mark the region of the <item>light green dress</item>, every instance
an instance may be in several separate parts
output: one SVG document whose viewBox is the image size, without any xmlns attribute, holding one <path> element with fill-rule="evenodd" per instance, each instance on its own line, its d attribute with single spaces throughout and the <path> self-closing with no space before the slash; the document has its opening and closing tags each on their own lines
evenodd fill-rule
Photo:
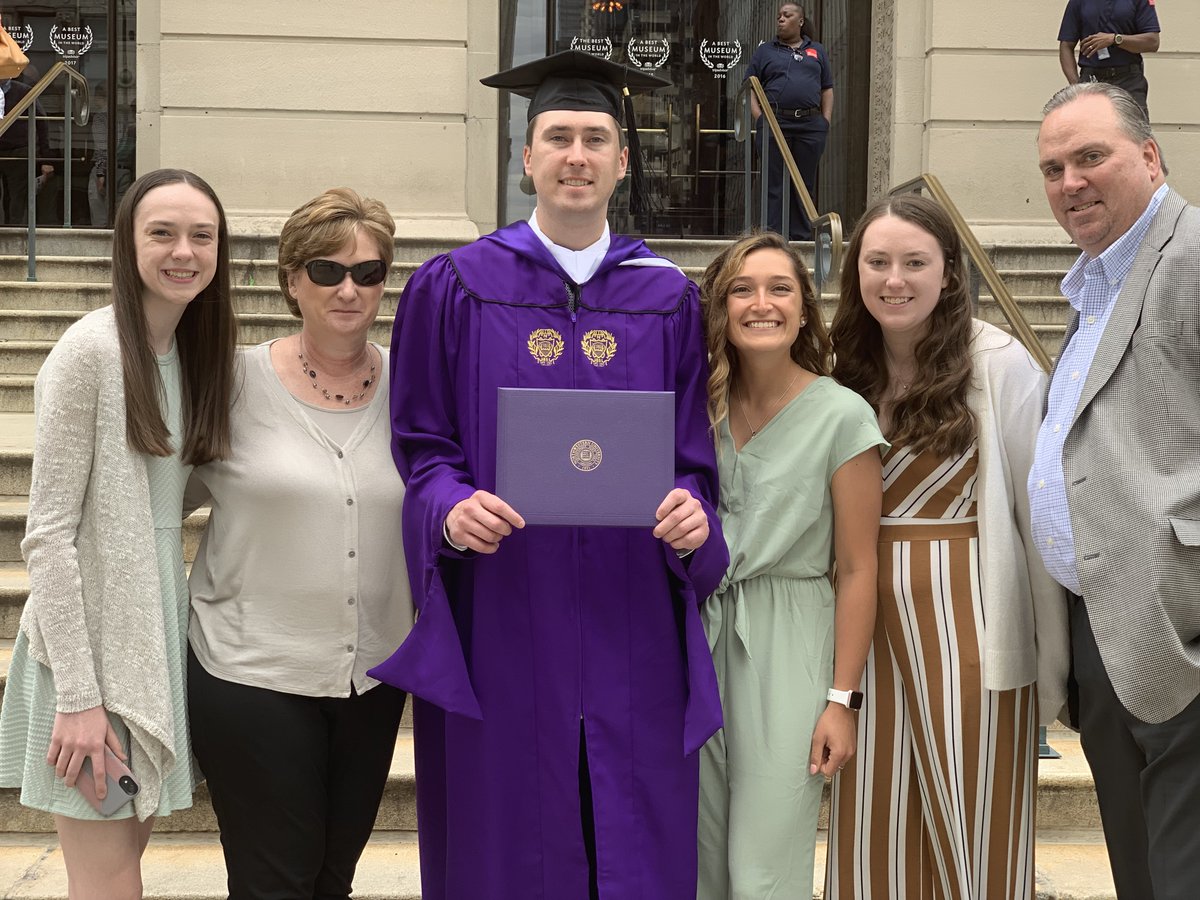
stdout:
<svg viewBox="0 0 1200 900">
<path fill-rule="evenodd" d="M 186 650 L 189 601 L 181 538 L 183 492 L 192 467 L 183 465 L 177 453 L 169 457 L 145 457 L 155 530 L 154 537 L 163 602 L 166 648 L 170 684 L 162 686 L 172 697 L 176 766 L 166 775 L 156 816 L 191 806 L 195 784 L 186 711 Z M 56 709 L 56 695 L 52 671 L 29 656 L 27 637 L 22 630 L 16 639 L 0 717 L 0 786 L 21 786 L 20 803 L 32 808 L 77 819 L 97 820 L 102 818 L 74 788 L 68 788 L 46 761 Z M 181 371 L 176 347 L 157 359 L 166 399 L 166 419 L 174 447 L 180 446 L 182 431 Z M 128 754 L 129 734 L 121 719 L 110 714 L 110 719 Z M 109 818 L 128 818 L 135 813 L 131 802 Z"/>
<path fill-rule="evenodd" d="M 721 427 L 719 456 L 720 496 L 718 512 L 730 554 L 730 567 L 715 593 L 705 601 L 703 616 L 722 697 L 725 726 L 701 750 L 699 841 L 699 900 L 795 900 L 812 896 L 816 832 L 824 776 L 807 774 L 812 735 L 832 683 L 834 642 L 834 595 L 830 578 L 833 556 L 832 476 L 843 463 L 873 447 L 887 447 L 871 407 L 858 395 L 824 376 L 810 384 L 737 452 L 726 421 Z"/>
</svg>

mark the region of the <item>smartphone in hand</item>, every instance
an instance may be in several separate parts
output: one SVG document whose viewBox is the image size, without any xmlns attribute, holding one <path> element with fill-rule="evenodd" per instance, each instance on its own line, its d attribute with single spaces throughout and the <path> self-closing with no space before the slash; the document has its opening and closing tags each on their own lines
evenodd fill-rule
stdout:
<svg viewBox="0 0 1200 900">
<path fill-rule="evenodd" d="M 85 758 L 79 772 L 75 786 L 94 809 L 103 816 L 110 816 L 135 797 L 139 791 L 140 787 L 128 766 L 123 762 L 106 745 L 105 750 L 105 761 L 107 793 L 103 800 L 99 800 L 96 796 L 94 776 L 90 758 Z"/>
</svg>

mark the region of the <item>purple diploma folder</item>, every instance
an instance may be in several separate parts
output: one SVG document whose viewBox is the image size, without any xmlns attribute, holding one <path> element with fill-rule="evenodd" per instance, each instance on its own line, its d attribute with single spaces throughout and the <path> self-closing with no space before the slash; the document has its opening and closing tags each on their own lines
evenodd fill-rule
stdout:
<svg viewBox="0 0 1200 900">
<path fill-rule="evenodd" d="M 498 388 L 497 459 L 497 495 L 515 509 L 529 524 L 573 526 L 654 526 L 657 507 L 674 486 L 674 443 L 675 415 L 674 392 L 539 389 Z"/>
</svg>

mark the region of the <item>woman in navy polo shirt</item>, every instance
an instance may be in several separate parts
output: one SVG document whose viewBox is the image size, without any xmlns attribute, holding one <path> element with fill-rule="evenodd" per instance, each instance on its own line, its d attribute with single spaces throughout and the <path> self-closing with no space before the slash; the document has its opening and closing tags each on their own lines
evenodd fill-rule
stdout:
<svg viewBox="0 0 1200 900">
<path fill-rule="evenodd" d="M 815 189 L 817 164 L 825 147 L 833 109 L 833 81 L 825 47 L 813 40 L 807 28 L 804 9 L 797 3 L 788 2 L 781 5 L 777 17 L 777 39 L 759 44 L 748 67 L 747 76 L 756 75 L 761 82 L 810 195 Z M 768 191 L 767 228 L 782 233 L 782 177 L 784 165 L 778 148 L 772 140 L 767 162 Z M 791 191 L 788 237 L 793 240 L 809 240 L 812 236 L 810 224 L 799 200 Z M 761 111 L 751 94 L 752 113 L 757 123 L 760 158 L 766 124 L 760 121 Z"/>
</svg>

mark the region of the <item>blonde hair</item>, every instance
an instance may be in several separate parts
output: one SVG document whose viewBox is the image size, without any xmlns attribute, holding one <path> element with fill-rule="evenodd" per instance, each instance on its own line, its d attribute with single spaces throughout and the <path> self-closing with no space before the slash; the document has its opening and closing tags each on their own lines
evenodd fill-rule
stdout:
<svg viewBox="0 0 1200 900">
<path fill-rule="evenodd" d="M 360 229 L 374 239 L 379 249 L 379 256 L 389 268 L 394 258 L 395 222 L 381 201 L 363 197 L 350 188 L 341 187 L 327 190 L 296 209 L 283 226 L 278 253 L 278 280 L 291 315 L 302 318 L 300 308 L 290 289 L 289 276 L 298 271 L 309 261 L 336 253 L 353 240 Z"/>
</svg>

